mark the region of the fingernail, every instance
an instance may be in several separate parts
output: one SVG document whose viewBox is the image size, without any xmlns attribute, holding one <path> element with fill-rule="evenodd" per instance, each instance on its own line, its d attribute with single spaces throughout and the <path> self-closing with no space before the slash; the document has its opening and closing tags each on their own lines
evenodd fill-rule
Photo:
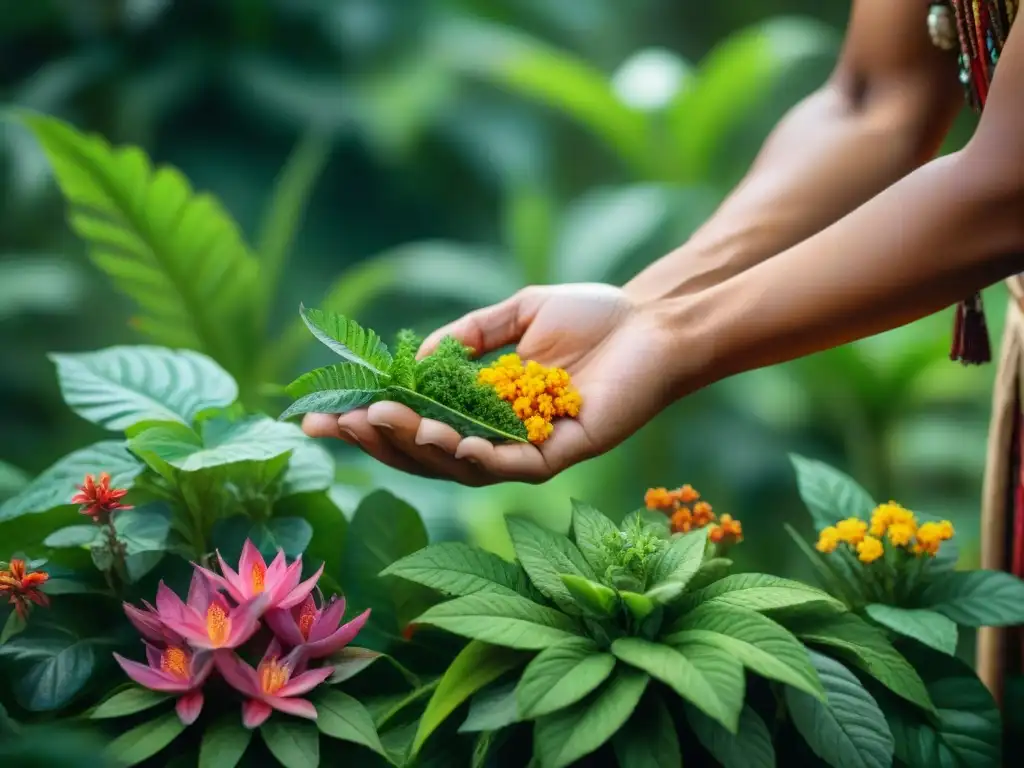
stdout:
<svg viewBox="0 0 1024 768">
<path fill-rule="evenodd" d="M 379 423 L 375 425 L 378 429 L 383 430 L 391 433 L 394 429 L 392 425 L 385 423 Z"/>
<path fill-rule="evenodd" d="M 346 428 L 339 428 L 339 434 L 342 440 L 352 445 L 359 445 L 359 441 L 358 438 L 354 432 Z"/>
</svg>

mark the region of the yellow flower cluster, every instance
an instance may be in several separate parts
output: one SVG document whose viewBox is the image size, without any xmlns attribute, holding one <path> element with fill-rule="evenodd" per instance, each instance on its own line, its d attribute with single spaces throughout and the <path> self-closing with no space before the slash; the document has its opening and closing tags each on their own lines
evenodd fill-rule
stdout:
<svg viewBox="0 0 1024 768">
<path fill-rule="evenodd" d="M 576 418 L 579 414 L 582 403 L 580 395 L 572 386 L 569 373 L 562 368 L 548 368 L 533 361 L 523 362 L 517 354 L 508 354 L 500 357 L 494 364 L 479 371 L 478 379 L 480 383 L 492 386 L 500 397 L 511 404 L 516 414 L 526 427 L 529 441 L 535 444 L 543 443 L 553 432 L 552 420 L 562 417 Z"/>
<path fill-rule="evenodd" d="M 857 518 L 851 518 L 840 521 L 834 526 L 827 527 L 821 531 L 816 547 L 820 553 L 833 553 L 843 542 L 853 548 L 862 562 L 871 563 L 883 556 L 885 550 L 884 543 L 886 539 L 894 547 L 905 549 L 918 556 L 936 556 L 943 541 L 951 540 L 955 530 L 949 521 L 918 523 L 914 514 L 895 502 L 879 505 L 873 512 L 869 523 Z"/>
<path fill-rule="evenodd" d="M 722 514 L 717 520 L 711 505 L 705 501 L 700 500 L 700 494 L 688 484 L 672 490 L 663 487 L 648 489 L 645 495 L 645 504 L 648 510 L 665 512 L 669 516 L 671 528 L 674 533 L 685 533 L 707 527 L 710 540 L 715 543 L 729 543 L 743 541 L 742 523 L 728 514 Z"/>
</svg>

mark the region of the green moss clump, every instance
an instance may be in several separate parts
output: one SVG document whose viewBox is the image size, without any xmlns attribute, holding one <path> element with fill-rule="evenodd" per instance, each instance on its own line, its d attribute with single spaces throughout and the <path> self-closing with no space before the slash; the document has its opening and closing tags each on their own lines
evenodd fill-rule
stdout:
<svg viewBox="0 0 1024 768">
<path fill-rule="evenodd" d="M 403 330 L 397 335 L 392 364 L 389 372 L 394 385 L 404 387 L 412 390 L 416 390 L 416 371 L 417 367 L 416 354 L 422 342 L 421 338 L 411 330 Z"/>
<path fill-rule="evenodd" d="M 477 378 L 479 366 L 470 360 L 468 349 L 454 338 L 448 337 L 442 341 L 435 352 L 417 364 L 415 374 L 416 391 L 448 407 L 504 432 L 523 439 L 527 439 L 527 429 L 508 402 L 501 399 L 492 387 L 478 382 Z"/>
</svg>

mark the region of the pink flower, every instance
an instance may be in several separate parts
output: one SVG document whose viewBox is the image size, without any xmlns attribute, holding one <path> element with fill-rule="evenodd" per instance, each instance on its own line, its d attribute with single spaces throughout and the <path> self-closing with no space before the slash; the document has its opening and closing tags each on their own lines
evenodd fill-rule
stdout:
<svg viewBox="0 0 1024 768">
<path fill-rule="evenodd" d="M 304 664 L 300 648 L 294 651 L 284 658 L 280 658 L 281 646 L 275 638 L 270 644 L 260 664 L 255 670 L 231 651 L 221 651 L 215 654 L 215 662 L 223 678 L 247 699 L 243 705 L 243 723 L 246 728 L 253 729 L 259 727 L 275 710 L 299 717 L 315 720 L 318 716 L 314 705 L 306 699 L 296 698 L 309 692 L 333 674 L 333 667 L 327 666 L 296 674 Z"/>
<path fill-rule="evenodd" d="M 212 589 L 202 569 L 196 568 L 186 602 L 182 602 L 180 598 L 161 581 L 156 598 L 156 613 L 164 627 L 182 638 L 194 648 L 207 649 L 235 648 L 246 642 L 259 628 L 259 618 L 267 608 L 268 596 L 262 594 L 233 608 L 219 593 Z M 139 617 L 129 614 L 130 619 Z"/>
<path fill-rule="evenodd" d="M 123 604 L 124 611 L 132 624 L 146 640 L 159 643 L 166 643 L 172 645 L 179 645 L 184 642 L 181 636 L 167 628 L 156 609 L 148 601 L 143 601 L 144 608 L 140 609 L 128 603 Z"/>
<path fill-rule="evenodd" d="M 333 598 L 324 608 L 318 608 L 311 594 L 298 606 L 290 610 L 276 609 L 268 612 L 265 617 L 267 623 L 281 641 L 303 651 L 304 659 L 317 659 L 329 656 L 351 642 L 362 629 L 369 617 L 370 609 L 339 627 L 346 605 L 344 598 Z"/>
<path fill-rule="evenodd" d="M 219 553 L 217 555 L 223 576 L 202 569 L 212 583 L 225 590 L 237 602 L 241 604 L 258 596 L 267 596 L 266 608 L 289 609 L 299 604 L 312 592 L 323 570 L 323 564 L 312 577 L 300 584 L 302 565 L 301 556 L 290 565 L 286 565 L 284 551 L 280 551 L 268 567 L 263 557 L 250 540 L 245 540 L 237 573 L 229 567 Z"/>
<path fill-rule="evenodd" d="M 190 725 L 199 717 L 204 701 L 201 688 L 212 671 L 214 664 L 213 654 L 205 651 L 193 653 L 185 647 L 177 645 L 169 645 L 162 651 L 146 642 L 148 666 L 126 659 L 116 653 L 112 654 L 118 663 L 129 677 L 139 684 L 152 690 L 177 695 L 176 710 L 182 724 Z"/>
</svg>

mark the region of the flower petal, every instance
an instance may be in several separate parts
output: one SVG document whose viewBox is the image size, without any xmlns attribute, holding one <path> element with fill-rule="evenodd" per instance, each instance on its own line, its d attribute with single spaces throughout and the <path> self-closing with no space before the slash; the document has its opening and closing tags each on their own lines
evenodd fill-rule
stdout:
<svg viewBox="0 0 1024 768">
<path fill-rule="evenodd" d="M 278 605 L 282 608 L 289 609 L 299 604 L 312 592 L 324 570 L 324 565 L 323 562 L 315 573 L 311 577 L 294 588 L 284 597 Z"/>
<path fill-rule="evenodd" d="M 277 697 L 291 697 L 304 695 L 322 683 L 333 674 L 334 668 L 330 666 L 313 669 L 293 678 L 276 693 Z"/>
<path fill-rule="evenodd" d="M 241 580 L 238 574 L 229 567 L 217 550 L 217 557 L 223 576 L 218 576 L 213 573 L 215 583 L 226 588 L 229 594 L 235 601 L 240 603 L 245 601 L 246 597 L 241 590 Z"/>
<path fill-rule="evenodd" d="M 203 706 L 204 700 L 202 692 L 198 690 L 193 690 L 178 698 L 176 705 L 176 711 L 182 723 L 186 726 L 188 726 L 195 722 L 201 712 Z"/>
<path fill-rule="evenodd" d="M 123 606 L 126 616 L 139 633 L 146 639 L 155 642 L 165 642 L 169 640 L 168 631 L 158 616 L 135 607 L 125 601 Z"/>
<path fill-rule="evenodd" d="M 293 646 L 301 645 L 305 640 L 290 610 L 272 609 L 265 614 L 264 618 L 267 624 L 278 638 L 288 645 Z"/>
<path fill-rule="evenodd" d="M 242 719 L 244 727 L 248 729 L 255 729 L 262 725 L 272 713 L 272 708 L 266 703 L 257 699 L 248 699 L 243 703 L 242 712 Z"/>
<path fill-rule="evenodd" d="M 277 638 L 273 638 L 269 644 L 262 658 L 261 663 L 274 659 L 280 659 L 282 651 L 281 646 Z"/>
<path fill-rule="evenodd" d="M 280 601 L 288 597 L 298 585 L 301 579 L 301 556 L 285 568 L 283 566 L 285 556 L 281 552 L 274 562 L 281 562 L 283 570 L 271 580 L 268 574 L 267 589 L 273 596 L 273 603 L 278 607 L 286 607 L 280 605 Z M 298 600 L 293 605 L 298 604 L 302 600 Z"/>
<path fill-rule="evenodd" d="M 156 670 L 161 670 L 162 651 L 149 643 L 144 643 L 146 650 L 147 662 L 150 667 Z"/>
<path fill-rule="evenodd" d="M 114 652 L 114 658 L 128 676 L 137 683 L 151 690 L 168 693 L 178 693 L 188 690 L 189 686 L 188 681 L 173 680 L 161 672 L 150 667 L 124 658 Z"/>
<path fill-rule="evenodd" d="M 279 580 L 286 571 L 286 557 L 283 550 L 279 549 L 273 560 L 267 568 L 267 582 Z"/>
<path fill-rule="evenodd" d="M 198 687 L 204 684 L 204 683 L 211 673 L 215 664 L 214 653 L 211 651 L 197 651 L 192 657 L 190 664 L 190 684 L 194 687 Z"/>
<path fill-rule="evenodd" d="M 266 697 L 265 701 L 274 708 L 287 714 L 312 720 L 317 720 L 317 712 L 313 704 L 307 700 L 303 699 L 289 698 L 285 698 L 277 697 Z"/>
<path fill-rule="evenodd" d="M 259 619 L 265 611 L 269 601 L 269 596 L 264 593 L 251 600 L 239 606 L 229 613 L 231 623 L 225 647 L 237 647 L 249 640 L 260 626 Z"/>
<path fill-rule="evenodd" d="M 168 620 L 182 620 L 187 614 L 186 606 L 177 594 L 172 590 L 161 580 L 158 587 L 156 598 L 156 605 L 159 616 L 166 624 Z"/>
<path fill-rule="evenodd" d="M 222 651 L 214 652 L 215 664 L 222 677 L 234 689 L 247 696 L 258 696 L 262 694 L 256 671 L 231 651 Z"/>
<path fill-rule="evenodd" d="M 249 538 L 246 540 L 243 546 L 238 568 L 239 587 L 248 597 L 256 593 L 253 582 L 253 573 L 260 568 L 265 578 L 267 571 L 266 563 L 262 555 Z"/>
<path fill-rule="evenodd" d="M 368 609 L 341 627 L 331 635 L 324 639 L 314 643 L 309 643 L 306 647 L 308 658 L 313 659 L 326 657 L 336 652 L 351 642 L 364 627 L 370 615 L 370 610 Z"/>
<path fill-rule="evenodd" d="M 336 631 L 345 611 L 346 605 L 345 597 L 333 598 L 313 624 L 309 634 L 309 642 L 316 642 L 324 639 Z"/>
<path fill-rule="evenodd" d="M 207 577 L 208 571 L 196 565 L 194 568 L 186 603 L 200 615 L 204 615 L 214 595 L 211 580 Z"/>
</svg>

